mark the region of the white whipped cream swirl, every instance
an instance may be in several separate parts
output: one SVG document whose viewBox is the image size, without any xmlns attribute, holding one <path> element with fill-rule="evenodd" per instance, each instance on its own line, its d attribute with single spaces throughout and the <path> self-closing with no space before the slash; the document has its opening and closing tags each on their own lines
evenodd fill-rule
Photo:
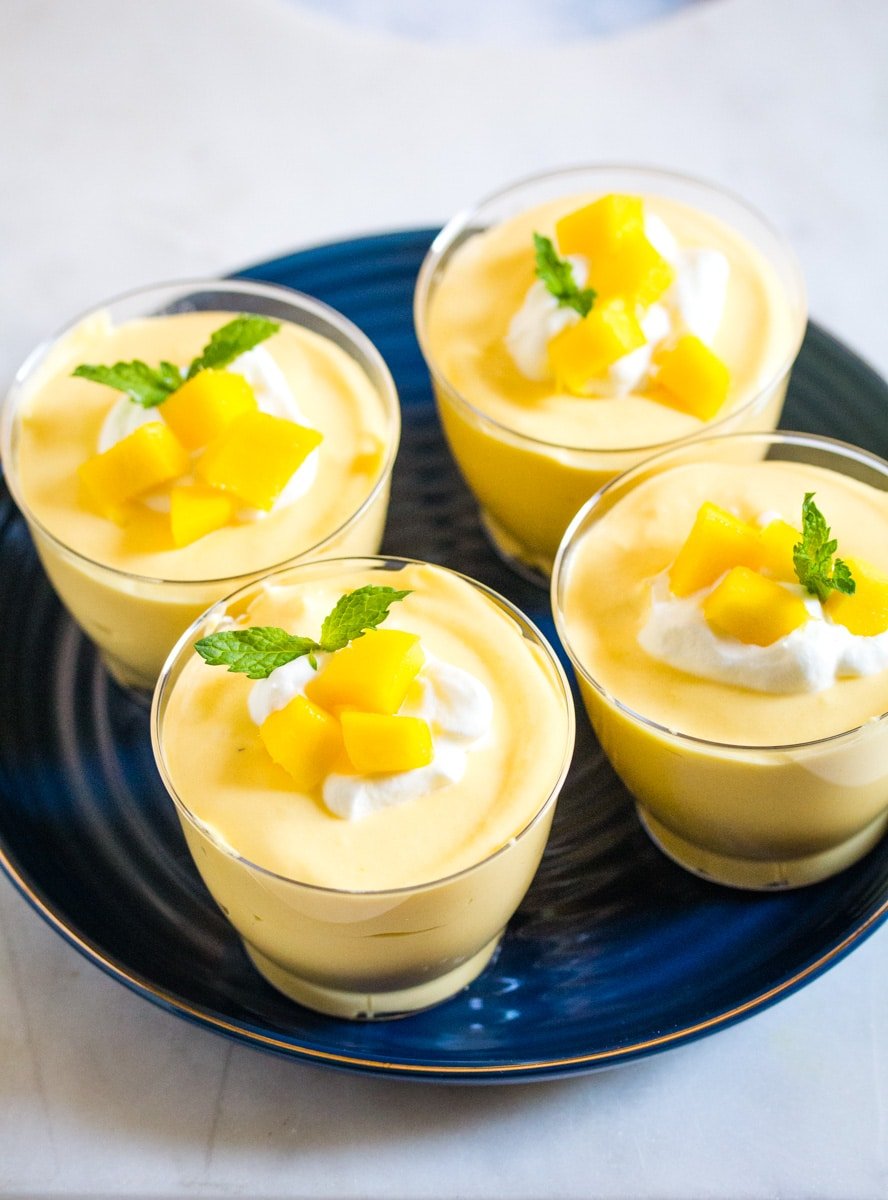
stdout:
<svg viewBox="0 0 888 1200">
<path fill-rule="evenodd" d="M 652 582 L 650 611 L 637 639 L 644 650 L 659 661 L 698 677 L 766 693 L 785 694 L 818 692 L 831 686 L 840 678 L 869 676 L 888 669 L 888 631 L 872 636 L 853 635 L 845 626 L 828 620 L 818 600 L 796 585 L 783 584 L 802 597 L 811 618 L 786 636 L 765 647 L 716 634 L 705 620 L 701 603 L 711 588 L 680 599 L 671 594 L 665 573 Z"/>
<path fill-rule="evenodd" d="M 489 733 L 493 719 L 493 700 L 487 688 L 470 673 L 427 653 L 425 660 L 398 715 L 419 717 L 427 721 L 432 731 L 434 756 L 430 765 L 408 771 L 367 775 L 328 774 L 322 785 L 322 800 L 330 811 L 343 819 L 359 820 L 385 808 L 410 802 L 448 784 L 460 782 L 465 772 L 467 752 L 478 747 Z M 284 707 L 298 694 L 302 694 L 315 672 L 306 656 L 277 668 L 267 678 L 256 682 L 250 692 L 248 706 L 251 719 L 260 726 L 272 712 Z M 317 654 L 318 669 L 322 669 L 329 655 Z"/>
</svg>

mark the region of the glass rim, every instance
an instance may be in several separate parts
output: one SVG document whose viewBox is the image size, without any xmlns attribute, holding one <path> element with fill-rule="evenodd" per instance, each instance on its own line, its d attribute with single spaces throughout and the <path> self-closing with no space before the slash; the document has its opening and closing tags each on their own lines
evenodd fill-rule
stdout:
<svg viewBox="0 0 888 1200">
<path fill-rule="evenodd" d="M 554 560 L 550 589 L 551 606 L 556 630 L 574 669 L 605 701 L 638 724 L 674 740 L 711 751 L 727 751 L 733 754 L 769 754 L 809 751 L 843 739 L 849 739 L 888 721 L 888 710 L 854 726 L 822 737 L 787 743 L 734 743 L 706 738 L 678 731 L 639 713 L 616 697 L 596 679 L 581 660 L 567 630 L 564 618 L 563 585 L 569 569 L 569 561 L 597 507 L 613 489 L 626 485 L 634 475 L 647 475 L 658 462 L 690 448 L 682 444 L 651 456 L 629 468 L 604 484 L 578 510 L 564 534 Z M 842 458 L 853 460 L 880 471 L 888 483 L 888 461 L 875 453 L 831 437 L 799 431 L 776 430 L 735 432 L 696 439 L 693 449 L 705 449 L 706 445 L 756 441 L 810 447 L 828 451 Z"/>
<path fill-rule="evenodd" d="M 207 608 L 186 628 L 169 653 L 154 688 L 150 714 L 150 729 L 153 754 L 159 775 L 178 812 L 230 859 L 263 876 L 319 895 L 373 899 L 412 895 L 450 884 L 471 874 L 504 854 L 532 831 L 553 807 L 562 789 L 572 761 L 575 743 L 576 713 L 569 681 L 556 652 L 538 626 L 513 603 L 490 587 L 450 567 L 402 556 L 382 555 L 353 555 L 288 564 L 253 579 Z M 462 580 L 487 597 L 517 623 L 522 634 L 541 649 L 559 687 L 566 720 L 564 747 L 557 777 L 529 820 L 507 841 L 482 859 L 453 873 L 420 883 L 391 888 L 358 890 L 329 887 L 302 881 L 261 866 L 220 842 L 209 827 L 192 812 L 180 797 L 170 777 L 163 751 L 161 729 L 171 687 L 170 680 L 198 629 L 248 590 L 271 582 L 281 575 L 321 568 L 334 570 L 345 565 L 384 570 L 415 565 L 432 567 Z"/>
<path fill-rule="evenodd" d="M 323 547 L 340 536 L 361 518 L 390 480 L 400 443 L 401 411 L 396 385 L 383 356 L 367 335 L 339 311 L 309 295 L 282 285 L 244 279 L 219 277 L 178 279 L 128 289 L 82 311 L 34 347 L 18 369 L 0 403 L 0 470 L 23 517 L 60 554 L 113 577 L 146 586 L 172 586 L 185 589 L 230 584 L 233 588 L 238 584 L 322 551 Z M 250 295 L 264 295 L 326 321 L 351 342 L 362 358 L 378 372 L 382 387 L 370 380 L 380 397 L 389 430 L 383 462 L 371 489 L 359 506 L 340 524 L 318 541 L 288 557 L 259 567 L 255 571 L 218 576 L 180 579 L 142 574 L 108 564 L 68 545 L 37 518 L 23 496 L 12 451 L 12 438 L 18 410 L 17 400 L 26 381 L 56 344 L 86 319 L 112 306 L 154 293 L 232 291 Z"/>
<path fill-rule="evenodd" d="M 634 163 L 609 162 L 581 164 L 529 174 L 486 195 L 475 203 L 459 210 L 435 236 L 420 266 L 414 291 L 413 309 L 414 325 L 419 346 L 433 380 L 447 395 L 449 400 L 469 413 L 478 422 L 527 446 L 606 458 L 630 454 L 651 454 L 696 440 L 752 409 L 788 374 L 799 353 L 808 323 L 807 293 L 800 262 L 787 238 L 761 211 L 732 190 L 685 173 Z M 779 246 L 792 279 L 792 293 L 784 286 L 798 310 L 795 335 L 790 339 L 789 349 L 769 376 L 744 403 L 718 418 L 705 423 L 700 430 L 657 442 L 615 447 L 599 447 L 551 441 L 524 433 L 489 415 L 470 400 L 447 379 L 431 351 L 427 335 L 427 318 L 436 277 L 460 235 L 468 229 L 471 221 L 489 206 L 526 187 L 560 179 L 587 175 L 591 173 L 622 172 L 644 174 L 676 185 L 693 187 L 737 206 L 756 222 Z"/>
</svg>

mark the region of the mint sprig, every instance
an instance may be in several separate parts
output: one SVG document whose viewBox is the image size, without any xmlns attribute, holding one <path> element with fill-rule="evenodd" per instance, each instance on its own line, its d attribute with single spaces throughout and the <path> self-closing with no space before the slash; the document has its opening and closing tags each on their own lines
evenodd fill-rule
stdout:
<svg viewBox="0 0 888 1200">
<path fill-rule="evenodd" d="M 856 585 L 848 566 L 841 558 L 835 557 L 838 542 L 830 537 L 831 530 L 813 499 L 815 493 L 805 493 L 802 509 L 802 540 L 793 546 L 793 562 L 796 575 L 803 587 L 823 603 L 834 589 L 849 596 L 855 593 Z"/>
<path fill-rule="evenodd" d="M 403 599 L 411 593 L 384 586 L 367 585 L 342 596 L 322 623 L 320 641 L 291 634 L 276 626 L 257 626 L 214 633 L 195 642 L 195 649 L 209 666 L 226 666 L 229 672 L 242 673 L 254 680 L 266 678 L 274 670 L 290 661 L 319 652 L 333 653 L 385 621 L 392 603 Z"/>
<path fill-rule="evenodd" d="M 240 315 L 213 333 L 200 355 L 193 359 L 184 376 L 174 364 L 164 361 L 154 368 L 141 361 L 119 362 L 112 366 L 85 364 L 78 365 L 71 374 L 96 382 L 125 393 L 132 401 L 147 409 L 159 406 L 188 379 L 205 369 L 221 369 L 278 331 L 281 325 L 264 317 L 253 315 Z"/>
<path fill-rule="evenodd" d="M 535 272 L 550 293 L 557 299 L 559 306 L 573 308 L 582 318 L 592 310 L 597 294 L 592 288 L 580 289 L 576 283 L 571 263 L 559 257 L 551 239 L 534 232 L 533 237 L 536 262 Z"/>
</svg>

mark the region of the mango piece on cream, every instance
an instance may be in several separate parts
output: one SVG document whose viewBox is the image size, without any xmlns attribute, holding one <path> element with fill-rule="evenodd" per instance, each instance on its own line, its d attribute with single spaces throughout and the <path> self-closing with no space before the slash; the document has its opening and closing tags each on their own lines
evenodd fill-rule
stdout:
<svg viewBox="0 0 888 1200">
<path fill-rule="evenodd" d="M 342 734 L 347 756 L 358 773 L 367 774 L 398 772 L 420 768 L 431 763 L 434 755 L 431 731 L 427 722 L 419 717 L 389 715 L 348 710 L 341 714 Z"/>
<path fill-rule="evenodd" d="M 163 418 L 186 448 L 192 451 L 204 446 L 221 434 L 235 417 L 245 412 L 255 411 L 258 406 L 253 389 L 243 376 L 226 370 L 207 369 L 200 371 L 170 395 L 160 408 Z"/>
<path fill-rule="evenodd" d="M 794 566 L 793 554 L 794 546 L 802 541 L 801 532 L 786 522 L 778 519 L 770 522 L 760 530 L 759 535 L 761 552 L 759 568 L 771 577 L 785 582 L 796 582 L 797 578 Z"/>
<path fill-rule="evenodd" d="M 809 615 L 801 597 L 755 571 L 743 566 L 737 566 L 730 570 L 703 603 L 703 612 L 707 622 L 716 633 L 733 637 L 744 643 L 767 646 L 786 636 L 808 620 Z"/>
<path fill-rule="evenodd" d="M 759 530 L 729 512 L 710 502 L 705 502 L 699 509 L 690 533 L 678 553 L 669 571 L 670 590 L 678 597 L 684 597 L 712 584 L 725 572 L 738 565 L 758 569 L 761 557 Z"/>
<path fill-rule="evenodd" d="M 88 498 L 97 509 L 111 519 L 120 522 L 122 507 L 128 501 L 185 473 L 190 467 L 189 455 L 172 432 L 161 420 L 145 423 L 103 452 L 92 456 L 79 467 L 78 476 Z"/>
<path fill-rule="evenodd" d="M 299 693 L 283 708 L 272 712 L 260 726 L 259 735 L 271 758 L 291 776 L 300 791 L 311 791 L 329 771 L 342 749 L 342 732 L 336 719 Z"/>
<path fill-rule="evenodd" d="M 855 584 L 855 592 L 850 595 L 835 590 L 831 592 L 824 604 L 824 611 L 836 623 L 844 625 L 852 634 L 860 636 L 875 636 L 888 630 L 888 576 L 862 560 L 845 559 Z"/>
<path fill-rule="evenodd" d="M 614 193 L 606 195 L 561 218 L 556 224 L 556 236 L 560 252 L 565 255 L 582 255 L 594 262 L 613 252 L 620 239 L 633 232 L 643 232 L 643 205 L 641 197 Z"/>
<path fill-rule="evenodd" d="M 170 518 L 173 541 L 177 547 L 188 545 L 209 533 L 225 526 L 232 520 L 235 512 L 235 503 L 231 496 L 221 491 L 198 484 L 173 485 L 171 492 Z"/>
<path fill-rule="evenodd" d="M 603 298 L 619 296 L 647 307 L 660 297 L 674 281 L 673 267 L 654 247 L 639 228 L 627 234 L 619 241 L 612 254 L 590 261 L 588 284 Z"/>
<path fill-rule="evenodd" d="M 671 349 L 665 351 L 659 356 L 656 383 L 667 394 L 661 398 L 676 407 L 704 421 L 712 418 L 724 404 L 730 387 L 730 376 L 726 364 L 695 335 L 688 334 L 681 337 Z"/>
<path fill-rule="evenodd" d="M 322 440 L 323 435 L 318 431 L 290 420 L 258 411 L 250 411 L 235 417 L 218 437 L 208 445 L 195 468 L 198 478 L 209 486 L 231 492 L 241 503 L 269 512 L 294 473 Z"/>
<path fill-rule="evenodd" d="M 396 713 L 425 660 L 419 637 L 402 630 L 369 630 L 344 648 L 334 653 L 315 677 L 306 686 L 305 692 L 313 702 L 329 710 L 351 708 L 373 713 L 390 715 Z"/>
<path fill-rule="evenodd" d="M 634 313 L 622 299 L 613 299 L 595 305 L 584 318 L 566 327 L 551 340 L 548 347 L 549 364 L 559 385 L 576 394 L 581 394 L 589 382 L 626 354 L 645 344 L 646 338 Z"/>
</svg>

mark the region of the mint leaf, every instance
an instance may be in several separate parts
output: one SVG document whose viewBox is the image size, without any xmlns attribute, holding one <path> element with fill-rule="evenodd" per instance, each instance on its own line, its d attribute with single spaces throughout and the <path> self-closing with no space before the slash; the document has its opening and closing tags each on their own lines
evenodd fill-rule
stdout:
<svg viewBox="0 0 888 1200">
<path fill-rule="evenodd" d="M 856 585 L 847 564 L 840 558 L 833 559 L 837 549 L 837 541 L 830 537 L 831 530 L 813 500 L 815 493 L 805 493 L 802 509 L 802 540 L 793 546 L 793 561 L 796 575 L 803 587 L 823 603 L 833 589 L 849 595 L 854 594 Z"/>
<path fill-rule="evenodd" d="M 152 368 L 143 362 L 136 360 L 131 362 L 119 362 L 111 366 L 81 364 L 72 372 L 73 376 L 91 380 L 127 394 L 131 400 L 145 408 L 151 408 L 159 405 L 183 383 L 179 369 L 167 362 L 162 362 L 158 368 Z"/>
<path fill-rule="evenodd" d="M 533 236 L 536 260 L 536 274 L 550 292 L 558 301 L 559 306 L 572 308 L 584 318 L 592 309 L 597 293 L 591 288 L 580 289 L 575 282 L 572 265 L 566 260 L 559 257 L 551 239 L 534 232 Z"/>
<path fill-rule="evenodd" d="M 327 652 L 336 651 L 362 635 L 366 630 L 374 628 L 386 619 L 391 604 L 406 597 L 410 592 L 397 590 L 390 587 L 369 585 L 342 596 L 332 611 L 325 619 L 321 628 L 320 647 Z"/>
<path fill-rule="evenodd" d="M 391 604 L 408 596 L 410 591 L 399 591 L 390 587 L 369 585 L 342 596 L 322 624 L 321 641 L 288 633 L 279 627 L 257 626 L 211 634 L 195 643 L 195 649 L 209 666 L 227 666 L 229 672 L 242 673 L 255 680 L 266 678 L 276 668 L 308 654 L 313 667 L 317 667 L 314 656 L 317 651 L 335 652 L 385 620 Z"/>
<path fill-rule="evenodd" d="M 277 332 L 280 327 L 279 323 L 258 315 L 241 315 L 214 332 L 200 355 L 192 361 L 187 373 L 187 379 L 191 379 L 203 369 L 222 369 L 240 356 Z"/>
<path fill-rule="evenodd" d="M 196 652 L 211 666 L 226 665 L 229 672 L 243 673 L 253 680 L 266 678 L 276 668 L 319 649 L 318 645 L 313 639 L 292 635 L 277 627 L 269 626 L 257 626 L 244 629 L 218 632 L 207 636 L 195 643 Z"/>
</svg>

